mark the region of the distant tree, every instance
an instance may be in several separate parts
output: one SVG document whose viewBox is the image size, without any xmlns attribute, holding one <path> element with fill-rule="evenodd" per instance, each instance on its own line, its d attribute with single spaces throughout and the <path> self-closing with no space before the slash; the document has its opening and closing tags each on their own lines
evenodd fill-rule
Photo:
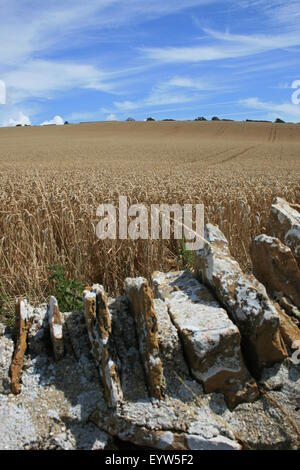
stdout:
<svg viewBox="0 0 300 470">
<path fill-rule="evenodd" d="M 126 120 L 126 122 L 135 122 L 135 119 L 131 117 L 128 117 Z"/>
<path fill-rule="evenodd" d="M 22 124 L 17 124 L 16 127 L 22 127 Z"/>
<path fill-rule="evenodd" d="M 155 119 L 151 117 L 149 117 L 145 120 L 148 122 L 152 122 L 156 120 Z"/>
<path fill-rule="evenodd" d="M 206 121 L 208 120 L 204 117 L 198 117 L 194 120 L 197 121 Z"/>
<path fill-rule="evenodd" d="M 285 123 L 285 121 L 281 120 L 283 119 L 277 118 L 275 121 L 275 123 Z"/>
<path fill-rule="evenodd" d="M 214 116 L 213 118 L 212 116 L 212 121 L 220 121 L 220 119 L 218 117 Z"/>
<path fill-rule="evenodd" d="M 176 120 L 174 119 L 167 118 L 162 120 L 165 122 L 173 122 Z"/>
<path fill-rule="evenodd" d="M 70 122 L 66 121 L 65 120 L 64 125 L 69 125 L 69 123 Z"/>
<path fill-rule="evenodd" d="M 246 122 L 259 123 L 271 123 L 271 121 L 265 120 L 260 120 L 246 119 Z"/>
</svg>

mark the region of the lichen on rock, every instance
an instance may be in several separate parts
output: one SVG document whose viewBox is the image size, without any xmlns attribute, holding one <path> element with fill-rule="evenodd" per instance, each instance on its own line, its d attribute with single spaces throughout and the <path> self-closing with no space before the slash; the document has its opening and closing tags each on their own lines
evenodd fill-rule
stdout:
<svg viewBox="0 0 300 470">
<path fill-rule="evenodd" d="M 133 279 L 129 278 L 125 280 L 125 287 L 130 303 L 130 307 L 134 316 L 139 344 L 139 348 L 146 375 L 150 395 L 156 398 L 161 398 L 163 391 L 163 373 L 161 360 L 159 354 L 158 329 L 156 312 L 154 308 L 153 295 L 152 291 L 145 278 L 137 278 Z"/>
<path fill-rule="evenodd" d="M 231 318 L 238 327 L 242 336 L 242 349 L 248 365 L 255 376 L 259 376 L 261 370 L 283 360 L 288 355 L 280 333 L 280 319 L 278 313 L 269 298 L 264 287 L 252 276 L 244 273 L 235 259 L 231 256 L 227 240 L 217 227 L 207 224 L 205 228 L 205 236 L 206 240 L 204 248 L 197 253 L 196 260 L 196 268 L 199 276 L 212 290 L 220 302 L 227 310 Z"/>
<path fill-rule="evenodd" d="M 282 243 L 279 239 L 265 235 L 259 235 L 253 239 L 251 246 L 251 257 L 254 274 L 257 278 L 266 288 L 269 293 L 274 297 L 285 297 L 298 308 L 300 308 L 300 269 L 290 248 Z"/>
<path fill-rule="evenodd" d="M 94 285 L 90 291 L 86 290 L 84 293 L 84 305 L 86 325 L 94 358 L 98 367 L 104 390 L 105 396 L 110 407 L 115 407 L 123 398 L 122 389 L 115 358 L 115 352 L 112 337 L 111 316 L 109 311 L 106 294 L 102 286 L 98 285 Z"/>
<path fill-rule="evenodd" d="M 10 369 L 11 375 L 11 390 L 13 394 L 19 394 L 21 389 L 21 382 L 22 372 L 24 357 L 27 347 L 27 334 L 30 323 L 30 320 L 27 307 L 27 301 L 19 297 L 16 302 L 16 340 L 15 347 Z"/>
<path fill-rule="evenodd" d="M 181 340 L 191 374 L 204 386 L 205 393 L 219 392 L 223 393 L 230 409 L 244 401 L 254 401 L 258 396 L 258 391 L 255 381 L 250 375 L 244 363 L 240 345 L 241 340 L 239 330 L 228 317 L 227 312 L 223 309 L 204 285 L 199 283 L 189 271 L 180 271 L 168 275 L 161 273 L 155 273 L 152 278 L 156 294 L 166 302 L 169 314 Z"/>
<path fill-rule="evenodd" d="M 61 313 L 60 314 L 58 303 L 55 297 L 51 296 L 49 302 L 48 318 L 50 329 L 50 335 L 52 343 L 53 348 L 54 356 L 57 361 L 61 359 L 64 355 L 64 348 L 63 327 L 63 323 Z"/>
<path fill-rule="evenodd" d="M 269 232 L 271 236 L 279 238 L 284 244 L 290 248 L 294 255 L 300 269 L 300 213 L 285 200 L 278 197 L 273 202 L 270 212 L 268 223 Z"/>
</svg>

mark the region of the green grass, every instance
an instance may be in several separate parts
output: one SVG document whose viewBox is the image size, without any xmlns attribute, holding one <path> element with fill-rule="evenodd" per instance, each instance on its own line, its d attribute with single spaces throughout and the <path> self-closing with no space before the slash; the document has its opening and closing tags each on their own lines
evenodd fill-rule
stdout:
<svg viewBox="0 0 300 470">
<path fill-rule="evenodd" d="M 48 277 L 49 285 L 49 292 L 56 297 L 61 312 L 81 310 L 82 308 L 82 295 L 84 287 L 83 283 L 77 279 L 70 279 L 67 275 L 63 266 L 59 265 L 55 265 L 48 268 L 49 278 Z M 12 328 L 15 326 L 15 297 L 10 296 L 3 280 L 0 277 L 0 322 Z M 28 301 L 34 305 L 37 303 L 37 299 L 34 299 L 29 296 L 27 296 Z M 39 299 L 40 302 L 44 302 L 47 299 Z"/>
<path fill-rule="evenodd" d="M 194 257 L 194 253 L 186 248 L 186 244 L 185 244 L 184 240 L 180 240 L 179 243 L 179 249 L 178 256 L 179 264 L 181 265 L 183 269 L 187 269 L 193 266 Z"/>
</svg>

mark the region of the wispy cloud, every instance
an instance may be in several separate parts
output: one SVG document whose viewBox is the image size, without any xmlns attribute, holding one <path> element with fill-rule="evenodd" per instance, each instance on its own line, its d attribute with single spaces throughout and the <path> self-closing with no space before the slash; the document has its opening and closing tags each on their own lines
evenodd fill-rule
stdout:
<svg viewBox="0 0 300 470">
<path fill-rule="evenodd" d="M 184 76 L 175 76 L 169 80 L 167 84 L 171 87 L 186 88 L 186 89 L 197 90 L 204 90 L 202 91 L 212 90 L 216 88 L 216 84 L 211 80 L 207 80 L 195 78 Z"/>
<path fill-rule="evenodd" d="M 115 108 L 119 110 L 124 112 L 143 108 L 145 109 L 153 107 L 170 105 L 188 103 L 194 101 L 194 97 L 182 94 L 172 94 L 166 93 L 164 94 L 153 94 L 143 99 L 134 101 L 125 101 L 117 102 L 119 101 L 114 102 Z"/>
<path fill-rule="evenodd" d="M 145 109 L 154 107 L 189 103 L 199 99 L 199 96 L 195 92 L 208 89 L 208 85 L 200 82 L 197 79 L 193 80 L 191 78 L 183 77 L 175 77 L 160 83 L 153 87 L 149 94 L 144 98 L 134 101 L 124 100 L 126 101 L 115 101 L 114 104 L 115 108 L 121 111 L 128 111 L 143 108 Z M 178 92 L 178 89 L 185 89 L 185 92 Z"/>
<path fill-rule="evenodd" d="M 300 106 L 293 105 L 292 103 L 281 103 L 265 102 L 255 97 L 246 99 L 240 101 L 240 104 L 245 107 L 255 109 L 264 112 L 268 118 L 273 119 L 277 118 L 281 118 L 287 121 L 298 122 L 300 121 Z"/>
<path fill-rule="evenodd" d="M 0 30 L 0 69 L 2 69 L 1 79 L 5 80 L 7 85 L 9 105 L 12 106 L 30 99 L 54 99 L 58 93 L 80 88 L 107 93 L 118 93 L 122 77 L 141 72 L 146 66 L 140 63 L 133 67 L 119 67 L 116 56 L 113 65 L 108 61 L 109 65 L 98 65 L 103 60 L 99 54 L 94 57 L 73 59 L 74 46 L 87 48 L 89 44 L 98 43 L 100 30 L 102 35 L 113 31 L 117 33 L 119 26 L 143 22 L 178 12 L 192 7 L 210 4 L 219 0 L 164 0 L 151 0 L 145 3 L 138 0 L 115 0 L 79 0 L 75 2 L 71 0 L 53 0 L 47 3 L 34 0 L 23 2 L 16 0 L 0 0 L 0 8 L 3 21 Z M 59 50 L 62 57 L 53 59 L 53 55 L 57 56 Z"/>
<path fill-rule="evenodd" d="M 238 58 L 254 55 L 284 48 L 296 46 L 300 45 L 300 31 L 278 36 L 266 35 L 241 35 L 226 33 L 210 30 L 205 30 L 209 37 L 214 39 L 218 42 L 214 45 L 206 46 L 147 48 L 143 48 L 142 51 L 147 58 L 160 62 L 169 63 L 193 63 Z"/>
<path fill-rule="evenodd" d="M 105 73 L 93 66 L 68 62 L 63 62 L 38 60 L 28 62 L 20 67 L 17 67 L 13 70 L 3 74 L 8 90 L 8 97 L 12 103 L 19 102 L 32 97 L 46 99 L 53 97 L 55 92 L 63 91 L 74 88 L 92 88 L 108 92 L 112 89 L 112 85 L 105 82 Z"/>
<path fill-rule="evenodd" d="M 151 0 L 144 2 L 137 0 L 91 0 L 87 2 L 83 0 L 63 0 L 53 0 L 49 3 L 33 0 L 21 2 L 17 0 L 0 0 L 0 7 L 3 19 L 0 32 L 0 63 L 15 65 L 18 61 L 31 59 L 33 54 L 37 54 L 45 50 L 49 51 L 54 47 L 61 50 L 68 49 L 73 45 L 88 40 L 88 36 L 83 33 L 95 29 L 116 29 L 121 25 L 143 21 L 175 13 L 188 8 L 217 2 L 218 0 L 166 0 Z M 72 43 L 68 42 L 72 36 Z"/>
<path fill-rule="evenodd" d="M 53 0 L 46 2 L 35 0 L 0 0 L 0 8 L 2 20 L 0 31 L 0 79 L 5 80 L 7 87 L 7 106 L 0 108 L 0 122 L 17 122 L 19 116 L 27 116 L 35 123 L 46 121 L 57 112 L 69 120 L 105 119 L 110 113 L 121 117 L 131 110 L 138 114 L 176 110 L 194 109 L 196 114 L 207 101 L 218 103 L 228 99 L 238 103 L 241 96 L 255 96 L 255 88 L 259 82 L 264 86 L 267 98 L 261 102 L 269 105 L 286 100 L 285 89 L 276 85 L 297 79 L 299 60 L 296 49 L 300 44 L 299 20 L 300 6 L 299 0 L 186 0 L 88 0 Z M 280 112 L 256 108 L 250 103 L 247 109 L 251 112 Z M 238 111 L 239 105 L 234 104 L 232 111 Z M 216 113 L 221 115 L 222 109 L 216 108 Z"/>
</svg>

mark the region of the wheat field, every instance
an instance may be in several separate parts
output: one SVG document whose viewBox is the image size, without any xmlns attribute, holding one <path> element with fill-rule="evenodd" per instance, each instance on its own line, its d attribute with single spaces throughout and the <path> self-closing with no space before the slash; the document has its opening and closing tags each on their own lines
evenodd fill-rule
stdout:
<svg viewBox="0 0 300 470">
<path fill-rule="evenodd" d="M 294 203 L 300 203 L 300 125 L 257 123 L 219 122 L 99 123 L 57 127 L 32 127 L 0 129 L 0 319 L 6 321 L 10 316 L 13 299 L 17 295 L 25 295 L 33 302 L 43 302 L 50 293 L 49 266 L 62 265 L 70 279 L 81 279 L 83 283 L 100 282 L 112 295 L 122 291 L 125 277 L 141 275 L 149 278 L 153 271 L 175 269 L 181 266 L 180 246 L 176 240 L 162 241 L 98 240 L 94 234 L 97 221 L 96 210 L 99 204 L 105 202 L 118 204 L 119 195 L 128 196 L 129 203 L 143 203 L 148 206 L 155 203 L 204 203 L 206 220 L 218 225 L 228 238 L 232 252 L 245 270 L 250 270 L 249 245 L 252 237 L 264 231 L 272 199 L 276 196 L 281 196 Z"/>
</svg>

